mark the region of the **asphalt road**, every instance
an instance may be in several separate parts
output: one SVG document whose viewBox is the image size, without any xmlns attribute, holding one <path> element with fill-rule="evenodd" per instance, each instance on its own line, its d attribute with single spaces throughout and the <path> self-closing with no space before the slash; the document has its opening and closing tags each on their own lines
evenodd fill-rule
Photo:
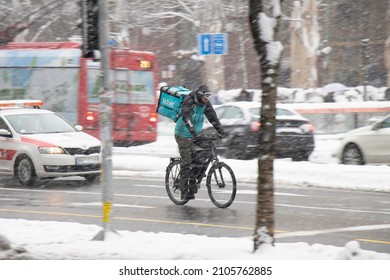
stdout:
<svg viewBox="0 0 390 280">
<path fill-rule="evenodd" d="M 359 241 L 363 249 L 390 253 L 390 193 L 369 192 L 283 185 L 276 185 L 275 190 L 275 232 L 276 242 L 306 242 L 310 244 L 318 243 L 327 245 L 344 246 L 348 241 L 355 240 Z M 174 205 L 166 195 L 163 180 L 125 177 L 117 177 L 113 179 L 114 202 L 111 226 L 117 230 L 182 233 L 204 235 L 216 237 L 247 237 L 252 235 L 255 221 L 255 210 L 256 186 L 252 184 L 238 184 L 238 193 L 234 202 L 228 209 L 220 209 L 214 206 L 208 197 L 204 185 L 195 199 L 184 206 Z M 0 218 L 20 218 L 32 220 L 48 220 L 102 225 L 102 192 L 99 185 L 87 183 L 84 179 L 73 178 L 42 181 L 37 187 L 22 187 L 13 179 L 0 178 Z"/>
</svg>

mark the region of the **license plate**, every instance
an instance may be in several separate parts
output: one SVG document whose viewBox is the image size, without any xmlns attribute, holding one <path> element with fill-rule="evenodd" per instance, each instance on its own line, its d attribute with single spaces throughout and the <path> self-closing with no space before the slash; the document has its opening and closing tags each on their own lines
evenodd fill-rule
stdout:
<svg viewBox="0 0 390 280">
<path fill-rule="evenodd" d="M 99 156 L 91 156 L 89 157 L 77 157 L 76 160 L 76 165 L 80 165 L 93 164 L 98 164 L 99 162 Z"/>
</svg>

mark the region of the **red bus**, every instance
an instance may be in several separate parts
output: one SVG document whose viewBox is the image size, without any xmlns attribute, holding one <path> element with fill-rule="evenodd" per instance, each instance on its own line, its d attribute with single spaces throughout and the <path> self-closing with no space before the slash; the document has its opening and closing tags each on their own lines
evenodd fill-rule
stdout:
<svg viewBox="0 0 390 280">
<path fill-rule="evenodd" d="M 10 43 L 4 46 L 0 46 L 0 99 L 6 100 L 13 99 L 36 99 L 45 101 L 45 108 L 56 112 L 62 115 L 72 122 L 82 125 L 85 132 L 99 138 L 99 95 L 101 82 L 100 77 L 100 63 L 82 57 L 79 43 L 73 42 L 35 42 L 33 43 Z M 157 135 L 156 95 L 157 81 L 157 62 L 154 52 L 136 51 L 126 48 L 110 48 L 110 76 L 112 83 L 113 142 L 115 146 L 127 146 L 148 143 L 156 141 Z"/>
</svg>

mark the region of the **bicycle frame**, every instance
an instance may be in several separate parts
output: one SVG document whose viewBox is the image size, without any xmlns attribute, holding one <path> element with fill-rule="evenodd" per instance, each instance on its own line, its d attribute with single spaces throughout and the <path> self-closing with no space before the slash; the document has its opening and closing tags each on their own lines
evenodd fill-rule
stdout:
<svg viewBox="0 0 390 280">
<path fill-rule="evenodd" d="M 198 146 L 195 147 L 191 152 L 193 156 L 198 152 L 204 150 L 210 150 L 210 152 L 209 156 L 203 165 L 201 170 L 196 174 L 192 174 L 197 178 L 201 178 L 197 180 L 197 183 L 201 183 L 201 182 L 210 166 L 211 162 L 213 164 L 211 166 L 216 165 L 219 161 L 218 155 L 217 155 L 215 151 L 216 147 L 216 143 L 214 142 L 219 138 L 214 138 L 208 137 L 210 138 L 204 138 L 204 140 L 208 142 L 207 143 L 209 147 L 207 148 L 202 148 Z M 177 158 L 175 159 L 180 159 L 181 161 L 181 158 Z"/>
</svg>

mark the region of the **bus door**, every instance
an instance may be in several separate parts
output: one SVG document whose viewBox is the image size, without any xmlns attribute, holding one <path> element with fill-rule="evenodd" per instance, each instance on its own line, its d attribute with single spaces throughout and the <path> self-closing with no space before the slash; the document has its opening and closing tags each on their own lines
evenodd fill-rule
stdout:
<svg viewBox="0 0 390 280">
<path fill-rule="evenodd" d="M 113 71 L 113 87 L 114 91 L 113 104 L 113 127 L 114 143 L 118 146 L 125 146 L 155 141 L 156 128 L 155 109 L 155 98 L 153 72 L 149 71 L 134 71 L 127 69 L 122 69 L 118 68 Z"/>
<path fill-rule="evenodd" d="M 83 96 L 85 95 L 85 101 L 86 106 L 80 106 L 79 115 L 79 123 L 83 126 L 84 132 L 85 132 L 95 137 L 100 139 L 100 126 L 99 122 L 100 102 L 100 94 L 101 86 L 100 69 L 101 67 L 100 62 L 94 62 L 90 60 L 86 61 L 87 66 L 87 70 L 85 74 L 86 78 L 86 83 L 85 88 L 80 90 L 80 95 Z"/>
</svg>

